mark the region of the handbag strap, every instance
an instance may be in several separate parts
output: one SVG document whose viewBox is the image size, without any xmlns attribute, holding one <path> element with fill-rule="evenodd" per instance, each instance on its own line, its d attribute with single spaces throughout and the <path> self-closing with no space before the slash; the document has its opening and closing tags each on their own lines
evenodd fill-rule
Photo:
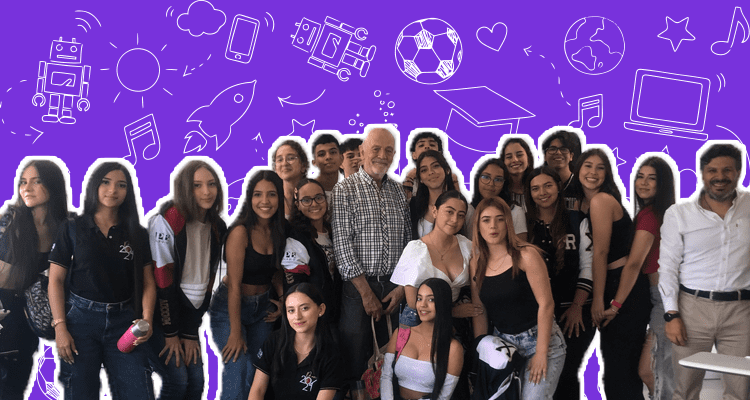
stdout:
<svg viewBox="0 0 750 400">
<path fill-rule="evenodd" d="M 374 351 L 374 355 L 379 359 L 382 355 L 379 344 L 378 344 L 376 331 L 375 326 L 375 319 L 371 315 L 371 326 L 373 339 Z M 392 332 L 392 324 L 390 316 L 386 316 L 387 326 L 389 335 L 389 339 Z"/>
<path fill-rule="evenodd" d="M 409 326 L 404 328 L 400 328 L 398 333 L 396 347 L 396 353 L 394 359 L 394 369 L 395 367 L 395 363 L 397 359 L 400 355 L 403 349 L 408 341 L 411 332 Z"/>
</svg>

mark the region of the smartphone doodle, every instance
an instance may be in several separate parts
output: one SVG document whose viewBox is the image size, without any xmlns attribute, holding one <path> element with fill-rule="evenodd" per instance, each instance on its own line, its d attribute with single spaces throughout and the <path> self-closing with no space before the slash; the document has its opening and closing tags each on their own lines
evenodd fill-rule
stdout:
<svg viewBox="0 0 750 400">
<path fill-rule="evenodd" d="M 234 19 L 228 41 L 225 56 L 227 59 L 247 64 L 251 60 L 259 30 L 259 20 L 243 15 L 237 14 Z"/>
</svg>

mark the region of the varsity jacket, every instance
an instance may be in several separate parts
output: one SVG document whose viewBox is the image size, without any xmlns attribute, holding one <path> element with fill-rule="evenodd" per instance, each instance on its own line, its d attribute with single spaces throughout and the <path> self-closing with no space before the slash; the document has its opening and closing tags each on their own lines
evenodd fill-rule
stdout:
<svg viewBox="0 0 750 400">
<path fill-rule="evenodd" d="M 187 247 L 187 232 L 185 219 L 174 206 L 170 206 L 161 214 L 153 216 L 149 221 L 149 236 L 152 255 L 155 262 L 155 269 L 154 273 L 157 289 L 157 305 L 161 318 L 155 318 L 156 323 L 161 323 L 165 337 L 171 337 L 178 336 L 186 339 L 199 340 L 199 328 L 202 322 L 202 318 L 209 305 L 211 297 L 211 290 L 216 274 L 220 259 L 222 245 L 227 229 L 225 222 L 219 219 L 216 229 L 211 228 L 210 263 L 206 268 L 210 268 L 209 281 L 204 300 L 197 310 L 183 292 L 180 286 Z"/>
</svg>

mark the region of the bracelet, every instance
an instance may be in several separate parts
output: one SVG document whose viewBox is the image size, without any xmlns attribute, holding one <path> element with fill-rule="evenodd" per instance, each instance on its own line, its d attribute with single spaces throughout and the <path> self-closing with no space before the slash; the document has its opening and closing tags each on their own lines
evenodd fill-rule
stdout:
<svg viewBox="0 0 750 400">
<path fill-rule="evenodd" d="M 612 299 L 610 303 L 610 305 L 611 305 L 617 308 L 618 310 L 622 308 L 622 304 L 618 302 L 613 299 Z"/>
<path fill-rule="evenodd" d="M 65 324 L 66 322 L 66 320 L 64 319 L 55 319 L 51 324 L 52 328 L 54 328 L 59 324 Z"/>
</svg>

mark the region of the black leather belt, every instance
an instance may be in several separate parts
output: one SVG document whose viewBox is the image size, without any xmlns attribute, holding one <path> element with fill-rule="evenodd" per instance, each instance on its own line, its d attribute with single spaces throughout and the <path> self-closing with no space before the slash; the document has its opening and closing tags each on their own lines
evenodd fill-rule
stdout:
<svg viewBox="0 0 750 400">
<path fill-rule="evenodd" d="M 368 276 L 367 275 L 366 280 L 373 282 L 390 282 L 391 277 L 391 273 L 386 275 L 374 276 Z"/>
<path fill-rule="evenodd" d="M 735 291 L 728 292 L 716 291 L 708 291 L 696 290 L 688 288 L 681 284 L 680 285 L 680 290 L 689 294 L 708 299 L 718 301 L 727 301 L 750 300 L 750 290 L 743 289 Z"/>
</svg>

